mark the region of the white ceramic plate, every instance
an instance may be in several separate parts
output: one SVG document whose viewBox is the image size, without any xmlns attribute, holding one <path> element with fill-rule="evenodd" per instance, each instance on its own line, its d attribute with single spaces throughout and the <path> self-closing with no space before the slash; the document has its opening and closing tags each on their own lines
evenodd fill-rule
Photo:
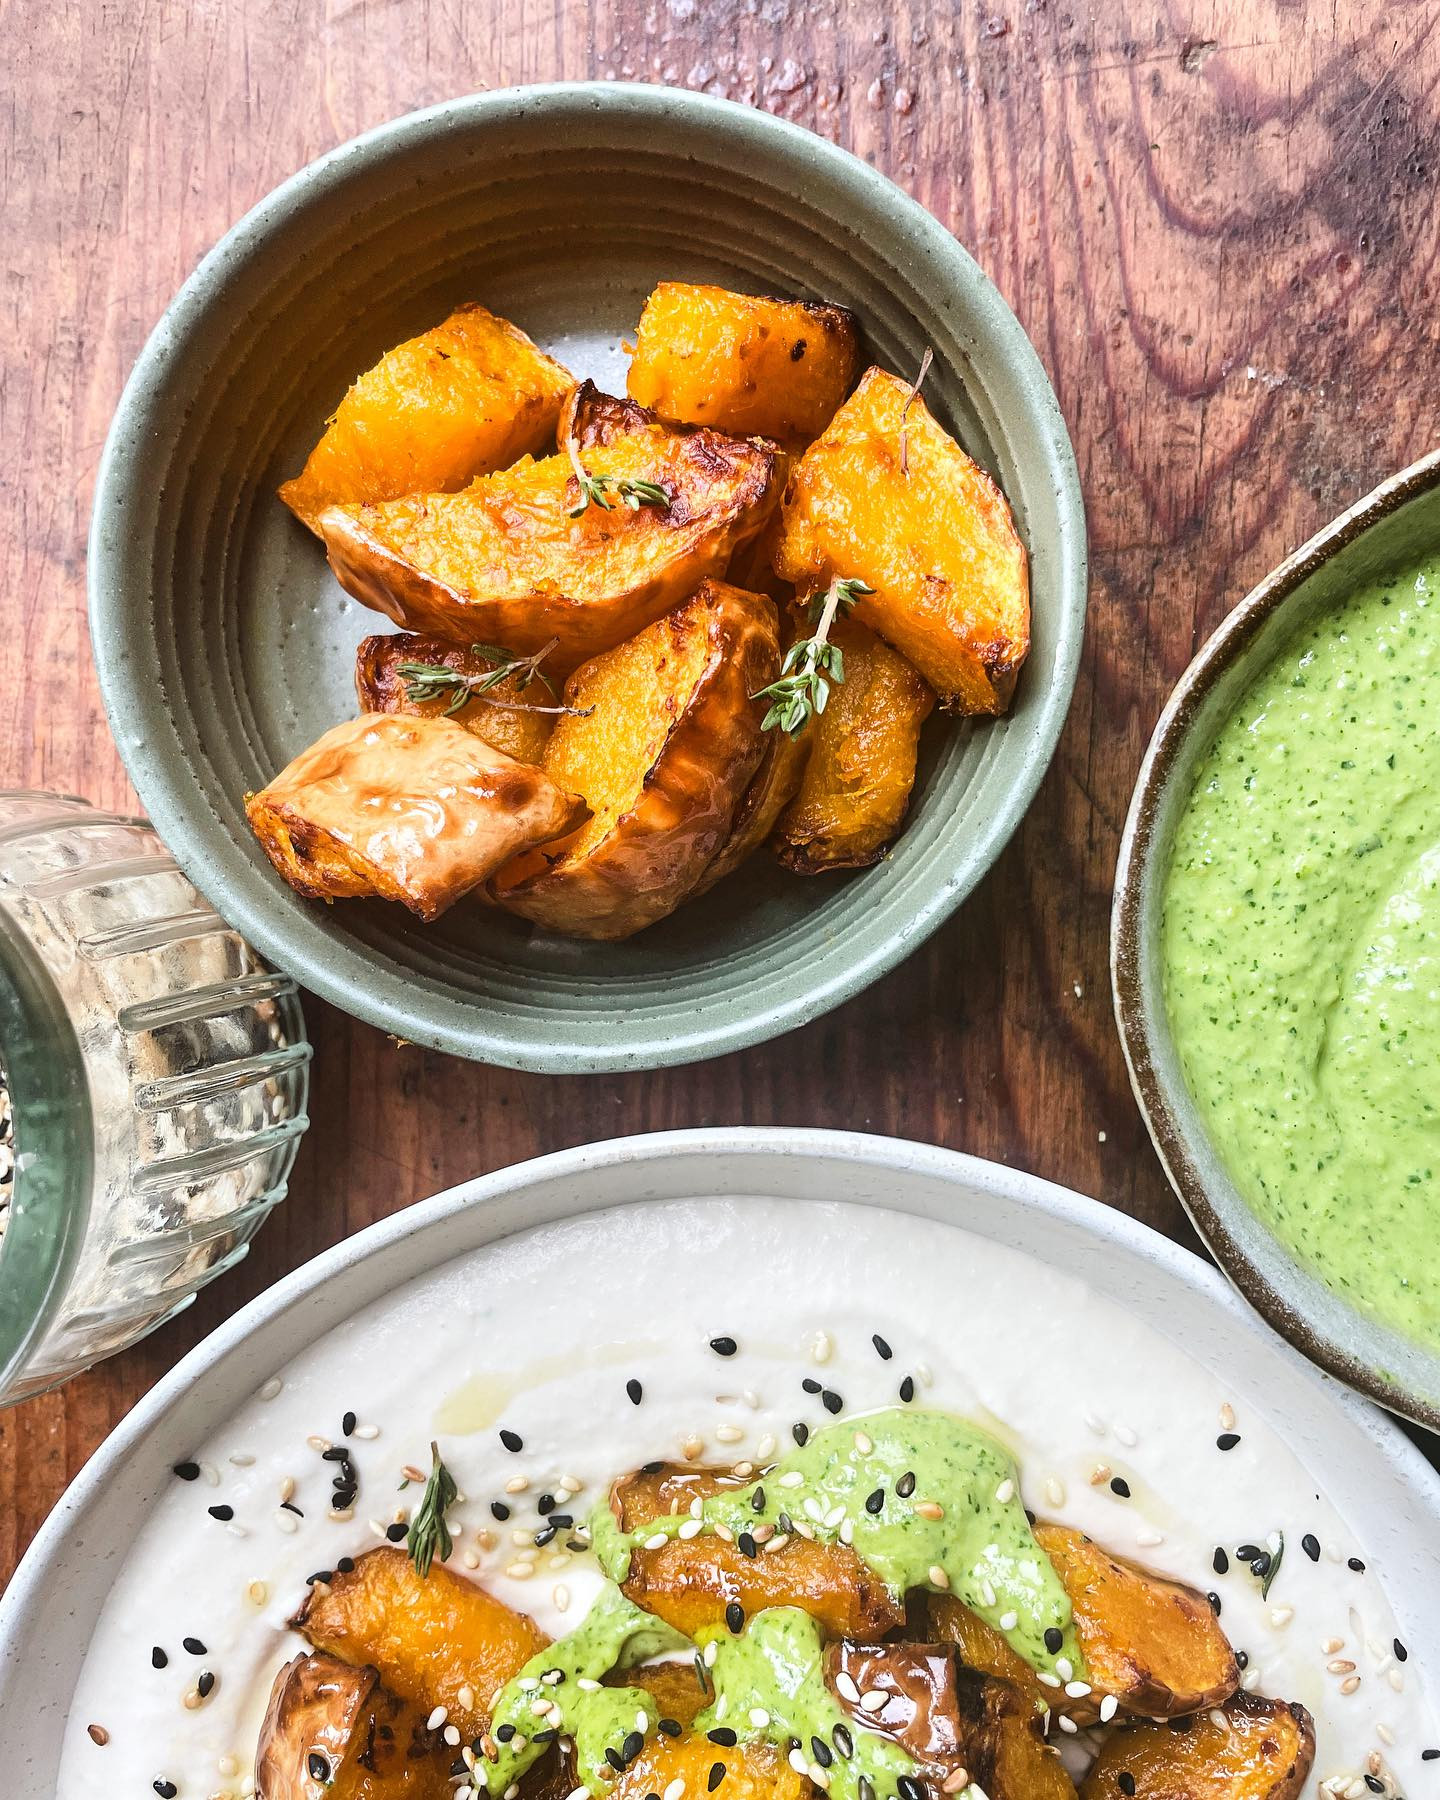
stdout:
<svg viewBox="0 0 1440 1800">
<path fill-rule="evenodd" d="M 120 1425 L 71 1486 L 32 1547 L 0 1605 L 0 1739 L 10 1792 L 38 1799 L 53 1794 L 68 1705 L 94 1626 L 127 1553 L 170 1478 L 169 1469 L 242 1406 L 268 1377 L 357 1310 L 453 1259 L 526 1228 L 639 1201 L 737 1195 L 792 1201 L 844 1201 L 957 1225 L 1077 1279 L 1171 1340 L 1223 1382 L 1238 1407 L 1277 1428 L 1365 1550 L 1410 1648 L 1412 1677 L 1440 1667 L 1440 1480 L 1396 1427 L 1374 1409 L 1311 1369 L 1235 1300 L 1220 1276 L 1188 1253 L 1126 1217 L 1057 1187 L 1002 1167 L 911 1143 L 837 1133 L 735 1130 L 662 1134 L 563 1152 L 467 1184 L 404 1212 L 324 1254 L 256 1300 L 188 1356 Z"/>
</svg>

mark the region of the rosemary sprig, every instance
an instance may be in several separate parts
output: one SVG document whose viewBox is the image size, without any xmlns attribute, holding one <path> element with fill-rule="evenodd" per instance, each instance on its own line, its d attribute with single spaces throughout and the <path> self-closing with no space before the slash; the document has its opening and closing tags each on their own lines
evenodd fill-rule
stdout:
<svg viewBox="0 0 1440 1800">
<path fill-rule="evenodd" d="M 411 1520 L 406 1540 L 407 1551 L 417 1572 L 422 1577 L 427 1577 L 437 1550 L 442 1563 L 448 1560 L 453 1548 L 453 1540 L 446 1522 L 446 1513 L 458 1498 L 458 1489 L 453 1477 L 441 1459 L 437 1444 L 432 1440 L 432 1468 L 420 1503 Z"/>
<path fill-rule="evenodd" d="M 554 700 L 557 690 L 539 665 L 556 647 L 560 640 L 553 638 L 531 657 L 521 657 L 502 646 L 478 643 L 471 646 L 472 652 L 493 662 L 495 666 L 481 675 L 468 675 L 444 665 L 407 661 L 396 664 L 396 671 L 405 685 L 408 698 L 414 705 L 448 698 L 442 717 L 454 716 L 473 698 L 503 709 L 587 717 L 591 709 L 576 709 L 561 705 L 547 705 L 494 696 L 491 690 L 514 678 L 517 693 L 522 693 L 537 680 Z"/>
<path fill-rule="evenodd" d="M 762 729 L 780 728 L 793 738 L 798 736 L 812 717 L 824 711 L 832 683 L 841 684 L 845 680 L 843 654 L 839 646 L 828 641 L 835 618 L 849 612 L 858 599 L 875 591 L 859 578 L 835 579 L 821 596 L 812 596 L 810 606 L 816 627 L 812 635 L 793 644 L 783 659 L 779 678 L 750 697 L 770 699 L 770 706 L 762 722 Z"/>
<path fill-rule="evenodd" d="M 926 346 L 917 374 L 901 411 L 899 439 L 899 464 L 902 475 L 908 475 L 908 436 L 907 421 L 911 407 L 919 396 L 921 388 L 932 364 L 933 356 L 931 348 Z"/>
<path fill-rule="evenodd" d="M 581 517 L 592 503 L 604 510 L 611 510 L 615 502 L 606 495 L 613 494 L 624 505 L 634 512 L 642 506 L 668 507 L 670 500 L 667 490 L 658 483 L 641 479 L 589 474 L 581 461 L 577 444 L 573 436 L 567 436 L 566 447 L 578 485 L 579 495 L 576 505 L 569 509 L 568 517 L 575 518 Z"/>
</svg>

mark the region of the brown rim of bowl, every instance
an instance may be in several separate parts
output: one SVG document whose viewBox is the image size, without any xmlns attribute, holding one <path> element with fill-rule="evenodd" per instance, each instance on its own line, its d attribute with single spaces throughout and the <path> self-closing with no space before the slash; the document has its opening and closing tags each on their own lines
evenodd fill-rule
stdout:
<svg viewBox="0 0 1440 1800">
<path fill-rule="evenodd" d="M 1375 1371 L 1310 1324 L 1275 1289 L 1240 1244 L 1213 1203 L 1156 1067 L 1156 1029 L 1143 1000 L 1144 896 L 1158 851 L 1157 826 L 1162 802 L 1191 729 L 1215 683 L 1255 639 L 1281 605 L 1318 569 L 1384 518 L 1440 485 L 1440 453 L 1437 449 L 1385 481 L 1287 558 L 1234 607 L 1192 660 L 1165 704 L 1143 759 L 1123 830 L 1115 876 L 1111 924 L 1111 982 L 1115 1016 L 1134 1095 L 1167 1178 L 1224 1273 L 1265 1321 L 1323 1370 L 1390 1409 L 1434 1430 L 1440 1430 L 1440 1406 L 1383 1380 Z"/>
</svg>

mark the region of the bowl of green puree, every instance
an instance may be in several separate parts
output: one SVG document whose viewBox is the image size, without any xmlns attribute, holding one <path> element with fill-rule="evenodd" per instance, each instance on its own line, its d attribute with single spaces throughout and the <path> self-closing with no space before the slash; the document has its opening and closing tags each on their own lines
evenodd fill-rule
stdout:
<svg viewBox="0 0 1440 1800">
<path fill-rule="evenodd" d="M 1268 1322 L 1327 1371 L 1411 1419 L 1440 1429 L 1440 592 L 1440 451 L 1386 482 L 1279 566 L 1236 607 L 1180 680 L 1155 730 L 1132 799 L 1117 871 L 1111 947 L 1115 1009 L 1135 1092 L 1167 1175 L 1223 1269 Z"/>
</svg>

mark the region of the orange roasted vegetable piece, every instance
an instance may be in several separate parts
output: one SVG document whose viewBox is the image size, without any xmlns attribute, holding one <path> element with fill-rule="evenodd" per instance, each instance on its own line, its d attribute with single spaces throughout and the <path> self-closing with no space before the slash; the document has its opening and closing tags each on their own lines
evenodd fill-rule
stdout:
<svg viewBox="0 0 1440 1800">
<path fill-rule="evenodd" d="M 683 1781 L 686 1800 L 702 1800 L 713 1791 L 723 1800 L 808 1800 L 814 1790 L 775 1747 L 760 1741 L 746 1741 L 734 1746 L 719 1745 L 702 1736 L 685 1735 L 678 1738 L 659 1737 L 650 1741 L 640 1755 L 621 1772 L 607 1792 L 607 1800 L 642 1800 L 650 1794 L 664 1795 L 674 1782 Z M 712 1772 L 718 1763 L 725 1772 L 712 1783 Z"/>
<path fill-rule="evenodd" d="M 855 382 L 860 338 L 854 315 L 836 306 L 734 293 L 719 287 L 671 281 L 658 284 L 642 312 L 626 388 L 631 398 L 671 422 L 712 426 L 734 434 L 763 436 L 787 447 L 804 447 L 824 429 Z"/>
<path fill-rule="evenodd" d="M 431 717 L 446 714 L 451 698 L 438 697 L 422 701 L 412 701 L 398 668 L 402 662 L 444 667 L 466 677 L 481 677 L 497 666 L 497 659 L 474 648 L 461 648 L 441 639 L 402 633 L 366 637 L 357 649 L 355 684 L 361 711 Z M 538 764 L 553 728 L 555 715 L 536 709 L 551 704 L 554 697 L 541 681 L 533 680 L 523 687 L 514 675 L 479 697 L 470 699 L 448 715 L 474 735 L 521 763 Z"/>
<path fill-rule="evenodd" d="M 767 743 L 760 765 L 737 808 L 728 838 L 689 897 L 698 897 L 734 871 L 769 839 L 779 818 L 798 792 L 812 748 L 813 732 L 807 729 L 794 739 L 779 729 L 766 733 Z"/>
<path fill-rule="evenodd" d="M 1207 1709 L 1188 1719 L 1164 1724 L 1139 1719 L 1122 1724 L 1107 1738 L 1081 1787 L 1082 1800 L 1217 1800 L 1298 1800 L 1315 1759 L 1314 1724 L 1305 1707 L 1239 1692 L 1224 1703 L 1222 1725 Z"/>
<path fill-rule="evenodd" d="M 1001 489 L 938 424 L 907 382 L 872 367 L 824 432 L 803 455 L 788 484 L 777 572 L 804 594 L 828 586 L 834 577 L 859 578 L 876 591 L 860 599 L 853 613 L 906 656 L 936 691 L 944 707 L 964 713 L 997 714 L 1006 710 L 1031 641 L 1027 557 Z"/>
<path fill-rule="evenodd" d="M 487 1728 L 489 1698 L 550 1640 L 528 1616 L 516 1612 L 476 1584 L 435 1563 L 422 1579 L 403 1549 L 380 1546 L 356 1558 L 352 1571 L 333 1573 L 323 1592 L 317 1584 L 290 1622 L 311 1644 L 347 1662 L 373 1665 L 388 1690 L 425 1711 L 442 1704 L 467 1742 Z"/>
<path fill-rule="evenodd" d="M 951 1594 L 918 1591 L 909 1598 L 910 1624 L 915 1635 L 927 1640 L 954 1646 L 960 1661 L 969 1667 L 1004 1678 L 1028 1695 L 1035 1711 L 1042 1713 L 1050 1707 L 1076 1717 L 1076 1704 L 1040 1682 L 1034 1668 L 1012 1648 L 1004 1635 Z M 1093 1717 L 1093 1702 L 1087 1715 Z"/>
<path fill-rule="evenodd" d="M 455 491 L 477 476 L 499 469 L 550 441 L 574 378 L 516 327 L 476 304 L 461 306 L 436 327 L 395 347 L 349 388 L 299 477 L 282 484 L 279 497 L 317 534 L 319 515 L 331 504 L 386 501 L 413 492 Z"/>
<path fill-rule="evenodd" d="M 604 1685 L 644 1688 L 655 1702 L 660 1718 L 674 1721 L 687 1728 L 713 1697 L 699 1682 L 693 1661 L 649 1664 L 612 1672 L 604 1678 Z"/>
<path fill-rule="evenodd" d="M 426 1712 L 384 1690 L 374 1667 L 353 1667 L 324 1653 L 300 1654 L 276 1676 L 258 1741 L 255 1770 L 256 1800 L 446 1800 L 454 1791 L 448 1771 L 452 1755 L 437 1732 L 428 1731 Z"/>
<path fill-rule="evenodd" d="M 727 1605 L 738 1602 L 748 1616 L 767 1607 L 793 1606 L 813 1615 L 830 1635 L 879 1636 L 903 1621 L 903 1610 L 853 1549 L 792 1535 L 777 1552 L 757 1541 L 755 1557 L 718 1536 L 707 1534 L 688 1539 L 673 1539 L 661 1549 L 634 1548 L 624 1591 L 633 1601 L 691 1637 L 703 1626 L 724 1622 Z M 631 1531 L 670 1511 L 676 1499 L 683 1510 L 696 1495 L 703 1497 L 728 1485 L 745 1486 L 726 1472 L 664 1465 L 652 1473 L 641 1471 L 621 1479 L 612 1489 L 611 1504 L 623 1529 Z"/>
<path fill-rule="evenodd" d="M 496 875 L 490 891 L 503 906 L 552 930 L 586 938 L 621 939 L 665 916 L 687 897 L 728 835 L 735 813 L 763 754 L 762 703 L 751 698 L 778 669 L 778 621 L 771 600 L 708 580 L 691 599 L 623 644 L 577 670 L 565 687 L 565 701 L 574 712 L 560 719 L 542 758 L 544 771 L 561 788 L 583 794 L 592 817 L 566 842 L 519 858 Z"/>
<path fill-rule="evenodd" d="M 561 420 L 561 453 L 480 478 L 458 494 L 418 494 L 376 505 L 330 507 L 320 518 L 332 569 L 347 591 L 410 630 L 445 637 L 460 645 L 492 643 L 527 656 L 557 640 L 548 666 L 563 676 L 584 660 L 622 642 L 677 604 L 705 578 L 722 574 L 734 553 L 762 528 L 772 503 L 774 449 L 709 430 L 679 433 L 629 401 L 609 398 L 586 382 L 575 392 Z M 588 476 L 613 484 L 572 517 L 584 499 L 566 441 Z M 620 482 L 638 482 L 665 495 L 664 503 L 627 504 Z"/>
<path fill-rule="evenodd" d="M 780 818 L 775 851 L 783 864 L 798 873 L 862 867 L 878 861 L 902 825 L 915 779 L 921 726 L 934 708 L 935 693 L 906 659 L 864 626 L 848 619 L 835 621 L 829 636 L 843 654 L 844 682 L 831 684 L 826 708 L 806 728 L 812 747 L 795 798 Z"/>
<path fill-rule="evenodd" d="M 333 728 L 297 757 L 261 792 L 245 797 L 251 827 L 279 873 L 299 894 L 322 900 L 371 896 L 398 901 L 429 923 L 516 853 L 573 829 L 585 815 L 584 802 L 560 789 L 538 769 L 514 761 L 450 719 L 371 714 Z"/>
<path fill-rule="evenodd" d="M 1222 1703 L 1238 1688 L 1240 1672 L 1233 1652 L 1204 1594 L 1113 1556 L 1076 1529 L 1045 1523 L 1035 1528 L 1036 1539 L 1048 1555 L 1071 1600 L 1076 1633 L 1087 1664 L 1087 1678 L 1097 1697 L 1113 1693 L 1125 1710 L 1167 1720 Z"/>
</svg>

